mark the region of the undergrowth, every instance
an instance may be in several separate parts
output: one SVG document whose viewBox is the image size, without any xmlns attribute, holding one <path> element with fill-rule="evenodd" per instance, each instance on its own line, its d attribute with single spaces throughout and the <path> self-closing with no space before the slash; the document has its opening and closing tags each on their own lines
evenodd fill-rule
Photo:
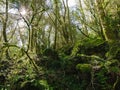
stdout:
<svg viewBox="0 0 120 90">
<path fill-rule="evenodd" d="M 120 67 L 119 69 L 120 64 L 119 59 L 120 59 L 117 55 L 119 55 L 119 50 L 116 55 L 116 57 L 110 60 L 107 60 L 106 56 L 106 52 L 107 54 L 109 48 L 107 43 L 104 41 L 100 39 L 96 39 L 90 40 L 91 39 L 86 39 L 82 41 L 79 41 L 72 47 L 65 49 L 65 48 L 58 51 L 56 51 L 51 48 L 45 49 L 42 51 L 42 55 L 38 55 L 31 53 L 29 53 L 30 57 L 34 60 L 35 65 L 36 64 L 39 73 L 36 73 L 36 69 L 35 69 L 33 64 L 31 63 L 29 59 L 25 54 L 26 53 L 21 53 L 18 48 L 18 52 L 20 52 L 20 53 L 14 54 L 12 53 L 13 58 L 10 60 L 6 60 L 5 58 L 1 58 L 0 63 L 0 90 L 119 90 L 120 78 L 119 79 L 120 73 Z M 13 48 L 10 50 L 14 52 L 14 49 Z"/>
</svg>

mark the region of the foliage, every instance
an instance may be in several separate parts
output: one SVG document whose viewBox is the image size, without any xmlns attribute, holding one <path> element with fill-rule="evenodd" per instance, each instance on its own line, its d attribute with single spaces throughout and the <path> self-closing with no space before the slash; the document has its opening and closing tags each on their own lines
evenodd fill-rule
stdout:
<svg viewBox="0 0 120 90">
<path fill-rule="evenodd" d="M 93 67 L 89 64 L 77 64 L 76 68 L 82 72 L 85 73 L 91 72 L 92 68 Z"/>
<path fill-rule="evenodd" d="M 70 7 L 69 4 L 72 0 L 0 0 L 0 90 L 62 90 L 119 90 L 120 86 L 120 47 L 120 8 L 119 0 L 76 0 L 76 6 Z"/>
</svg>

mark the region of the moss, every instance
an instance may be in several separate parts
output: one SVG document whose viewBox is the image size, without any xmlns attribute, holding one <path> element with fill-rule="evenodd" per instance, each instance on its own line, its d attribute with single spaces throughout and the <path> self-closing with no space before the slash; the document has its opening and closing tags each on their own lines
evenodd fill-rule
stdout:
<svg viewBox="0 0 120 90">
<path fill-rule="evenodd" d="M 114 59 L 113 59 L 109 61 L 106 61 L 105 66 L 108 70 L 110 72 L 119 73 L 120 72 L 119 68 L 119 64 L 118 60 Z"/>
<path fill-rule="evenodd" d="M 97 39 L 85 39 L 82 41 L 77 42 L 73 48 L 72 53 L 71 55 L 74 56 L 77 54 L 82 54 L 91 55 L 95 55 L 105 58 L 105 53 L 109 50 L 109 46 L 107 42 L 99 38 L 95 38 Z"/>
<path fill-rule="evenodd" d="M 91 72 L 92 68 L 92 65 L 90 64 L 78 64 L 77 63 L 76 68 L 82 72 L 86 72 L 84 73 L 88 72 Z"/>
<path fill-rule="evenodd" d="M 38 86 L 34 85 L 35 84 L 30 81 L 24 81 L 21 85 L 20 89 L 18 90 L 40 90 L 42 89 Z"/>
</svg>

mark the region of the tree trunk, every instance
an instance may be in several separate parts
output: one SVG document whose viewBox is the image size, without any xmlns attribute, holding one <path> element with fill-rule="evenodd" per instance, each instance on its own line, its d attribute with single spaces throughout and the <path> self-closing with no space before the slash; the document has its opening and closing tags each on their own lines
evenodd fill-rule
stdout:
<svg viewBox="0 0 120 90">
<path fill-rule="evenodd" d="M 56 13 L 55 20 L 55 32 L 54 43 L 54 47 L 52 48 L 56 49 L 57 43 L 57 37 L 58 29 L 57 31 L 58 27 L 58 20 L 59 12 L 58 1 L 54 0 L 55 8 L 55 15 Z"/>
<path fill-rule="evenodd" d="M 8 43 L 6 31 L 8 18 L 8 0 L 6 0 L 5 6 L 6 4 L 5 13 L 5 18 L 3 22 L 3 38 L 5 43 Z M 9 52 L 8 51 L 8 47 L 5 52 L 6 54 L 6 58 L 10 60 Z"/>
<path fill-rule="evenodd" d="M 105 36 L 105 40 L 109 42 L 110 43 L 112 43 L 118 41 L 118 33 L 116 33 L 116 30 L 112 30 L 112 27 L 111 29 L 110 24 L 107 17 L 105 13 L 105 11 L 102 4 L 103 0 L 96 0 L 98 10 L 100 19 L 102 26 L 103 30 L 102 28 L 103 32 L 104 36 Z"/>
</svg>

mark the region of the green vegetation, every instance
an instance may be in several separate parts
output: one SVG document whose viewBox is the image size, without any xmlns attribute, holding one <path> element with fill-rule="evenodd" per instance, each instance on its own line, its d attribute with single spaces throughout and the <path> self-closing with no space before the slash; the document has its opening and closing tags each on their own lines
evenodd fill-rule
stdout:
<svg viewBox="0 0 120 90">
<path fill-rule="evenodd" d="M 72 7 L 69 6 L 69 0 L 1 0 L 0 3 L 0 90 L 119 90 L 120 88 L 120 26 L 120 7 L 119 0 L 76 0 L 76 5 Z"/>
</svg>

